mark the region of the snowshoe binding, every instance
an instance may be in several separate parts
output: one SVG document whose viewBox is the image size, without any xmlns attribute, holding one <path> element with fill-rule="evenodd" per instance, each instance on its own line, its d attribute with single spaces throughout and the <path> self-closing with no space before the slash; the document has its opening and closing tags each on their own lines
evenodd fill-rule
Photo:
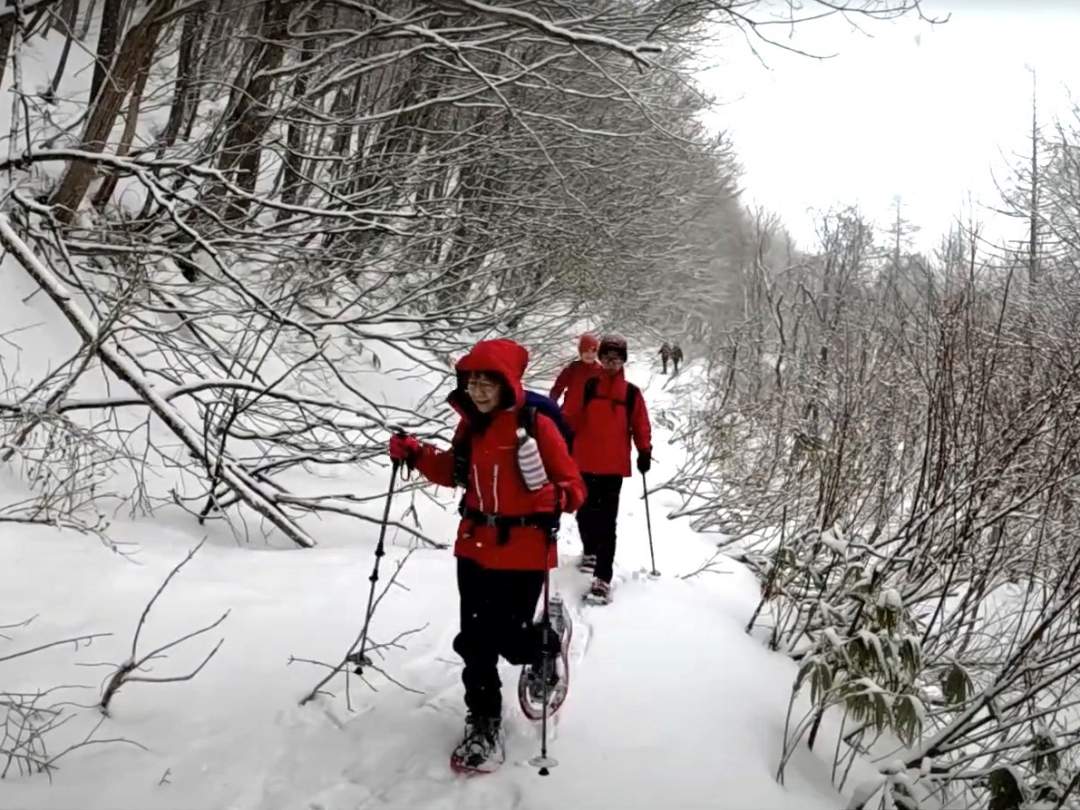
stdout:
<svg viewBox="0 0 1080 810">
<path fill-rule="evenodd" d="M 466 718 L 466 722 L 464 738 L 453 751 L 450 760 L 450 766 L 455 772 L 465 774 L 480 774 L 494 772 L 505 760 L 505 749 L 500 717 L 476 717 L 470 714 Z"/>
<path fill-rule="evenodd" d="M 567 697 L 569 682 L 569 652 L 572 635 L 572 621 L 561 597 L 555 594 L 549 601 L 549 615 L 553 637 L 558 640 L 558 646 L 553 648 L 536 664 L 522 666 L 518 684 L 518 696 L 523 713 L 531 720 L 542 720 L 546 696 L 547 712 L 549 717 L 559 709 Z"/>
<path fill-rule="evenodd" d="M 578 570 L 584 573 L 592 573 L 595 569 L 597 559 L 595 555 L 583 554 L 577 564 Z"/>
<path fill-rule="evenodd" d="M 598 578 L 594 578 L 589 589 L 584 595 L 584 600 L 586 604 L 595 605 L 604 605 L 608 604 L 612 601 L 611 588 L 610 583 Z"/>
</svg>

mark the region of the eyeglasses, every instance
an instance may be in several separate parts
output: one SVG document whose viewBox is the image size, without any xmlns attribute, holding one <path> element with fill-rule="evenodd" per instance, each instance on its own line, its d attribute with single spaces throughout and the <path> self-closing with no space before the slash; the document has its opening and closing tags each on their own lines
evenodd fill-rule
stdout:
<svg viewBox="0 0 1080 810">
<path fill-rule="evenodd" d="M 469 379 L 466 384 L 467 390 L 488 393 L 493 393 L 498 389 L 499 383 L 495 381 L 482 380 L 478 379 Z"/>
</svg>

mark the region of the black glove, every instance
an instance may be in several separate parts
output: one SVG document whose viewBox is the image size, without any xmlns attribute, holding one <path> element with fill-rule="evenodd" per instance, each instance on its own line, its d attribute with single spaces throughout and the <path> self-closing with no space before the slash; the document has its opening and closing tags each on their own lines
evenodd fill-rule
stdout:
<svg viewBox="0 0 1080 810">
<path fill-rule="evenodd" d="M 640 451 L 637 457 L 637 468 L 643 475 L 651 470 L 651 450 L 646 450 Z"/>
</svg>

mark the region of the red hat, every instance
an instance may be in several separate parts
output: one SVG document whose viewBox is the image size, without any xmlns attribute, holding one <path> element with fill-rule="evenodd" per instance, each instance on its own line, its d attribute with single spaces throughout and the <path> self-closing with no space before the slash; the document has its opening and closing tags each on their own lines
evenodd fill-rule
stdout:
<svg viewBox="0 0 1080 810">
<path fill-rule="evenodd" d="M 589 333 L 585 333 L 580 336 L 578 346 L 579 352 L 594 351 L 599 348 L 600 342 L 598 338 L 594 335 Z"/>
</svg>

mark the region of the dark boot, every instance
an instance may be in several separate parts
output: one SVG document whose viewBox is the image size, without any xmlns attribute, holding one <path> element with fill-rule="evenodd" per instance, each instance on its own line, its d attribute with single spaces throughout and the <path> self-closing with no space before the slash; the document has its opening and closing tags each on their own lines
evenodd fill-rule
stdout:
<svg viewBox="0 0 1080 810">
<path fill-rule="evenodd" d="M 612 599 L 610 583 L 600 578 L 594 578 L 589 589 L 584 598 L 588 604 L 599 605 L 605 605 L 610 603 Z"/>
<path fill-rule="evenodd" d="M 453 765 L 463 770 L 479 771 L 484 772 L 493 770 L 505 761 L 505 752 L 501 727 L 501 718 L 475 715 L 471 713 L 466 717 L 465 732 L 462 742 L 455 748 L 452 757 Z"/>
<path fill-rule="evenodd" d="M 550 703 L 555 695 L 560 678 L 557 670 L 566 632 L 565 606 L 561 598 L 555 597 L 549 601 L 549 614 L 551 626 L 549 633 L 549 649 L 540 651 L 541 659 L 526 667 L 528 698 L 538 706 L 543 706 L 545 695 Z M 545 669 L 547 673 L 546 688 L 544 675 Z"/>
</svg>

